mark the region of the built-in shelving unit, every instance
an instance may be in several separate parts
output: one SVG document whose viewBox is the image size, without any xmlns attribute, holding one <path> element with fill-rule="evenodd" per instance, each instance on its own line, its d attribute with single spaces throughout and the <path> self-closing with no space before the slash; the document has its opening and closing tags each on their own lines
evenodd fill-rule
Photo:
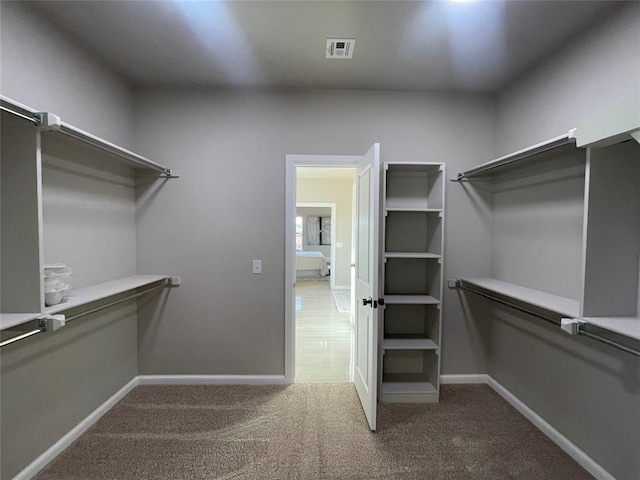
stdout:
<svg viewBox="0 0 640 480">
<path fill-rule="evenodd" d="M 2 265 L 0 283 L 1 300 L 0 327 L 7 345 L 14 337 L 27 335 L 12 335 L 26 329 L 34 322 L 40 325 L 47 316 L 69 311 L 75 317 L 104 306 L 109 297 L 118 296 L 118 301 L 125 301 L 129 291 L 136 297 L 144 287 L 169 284 L 165 275 L 135 275 L 135 187 L 138 178 L 145 178 L 145 182 L 177 176 L 176 172 L 148 159 L 61 121 L 56 115 L 26 106 L 5 97 L 0 97 L 2 154 L 1 163 L 1 257 Z M 46 307 L 44 301 L 43 267 L 45 263 L 65 262 L 74 268 L 73 284 L 77 286 L 65 301 L 57 305 Z M 149 173 L 140 176 L 141 170 Z"/>
<path fill-rule="evenodd" d="M 523 304 L 555 314 L 554 322 L 561 318 L 574 319 L 577 328 L 565 330 L 582 334 L 639 355 L 637 350 L 585 330 L 585 324 L 634 339 L 640 339 L 639 285 L 640 261 L 640 145 L 632 140 L 611 144 L 604 140 L 597 142 L 602 148 L 578 148 L 575 144 L 575 129 L 567 134 L 486 163 L 457 175 L 455 181 L 468 180 L 471 184 L 475 177 L 490 177 L 493 191 L 493 223 L 492 278 L 459 278 L 456 285 L 497 300 L 508 300 L 516 309 Z"/>
<path fill-rule="evenodd" d="M 444 163 L 405 163 L 385 162 L 383 207 L 384 215 L 384 269 L 384 316 L 382 324 L 382 364 L 380 400 L 384 402 L 438 402 L 439 393 L 443 242 L 444 198 Z"/>
</svg>

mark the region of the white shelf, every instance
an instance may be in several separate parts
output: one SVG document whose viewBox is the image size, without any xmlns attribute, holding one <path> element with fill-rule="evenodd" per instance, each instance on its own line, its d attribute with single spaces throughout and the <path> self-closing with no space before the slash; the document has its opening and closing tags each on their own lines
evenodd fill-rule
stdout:
<svg viewBox="0 0 640 480">
<path fill-rule="evenodd" d="M 424 338 L 393 338 L 395 339 L 384 338 L 382 347 L 386 350 L 396 349 L 409 350 L 434 350 L 438 349 L 437 344 L 430 339 Z"/>
<path fill-rule="evenodd" d="M 636 317 L 583 317 L 576 319 L 584 322 L 615 333 L 639 340 L 640 340 L 640 318 Z"/>
<path fill-rule="evenodd" d="M 575 136 L 576 129 L 572 129 L 567 134 L 554 138 L 490 161 L 463 172 L 458 173 L 456 178 L 452 178 L 452 180 L 460 180 L 476 176 L 493 174 L 495 170 L 506 167 L 525 160 L 531 160 L 537 155 L 558 148 L 568 145 L 575 145 L 576 141 Z"/>
<path fill-rule="evenodd" d="M 29 322 L 38 318 L 43 315 L 40 313 L 0 313 L 0 330 L 4 330 Z"/>
<path fill-rule="evenodd" d="M 418 259 L 439 259 L 443 256 L 436 254 L 425 252 L 385 252 L 384 257 L 387 258 L 395 258 Z"/>
<path fill-rule="evenodd" d="M 68 299 L 61 303 L 44 309 L 44 314 L 54 314 L 68 310 L 113 296 L 158 282 L 169 278 L 165 275 L 136 275 L 83 288 L 72 291 Z"/>
<path fill-rule="evenodd" d="M 427 198 L 397 197 L 392 198 L 388 197 L 385 200 L 384 210 L 387 211 L 412 212 L 439 212 L 442 210 L 435 208 L 429 208 Z"/>
<path fill-rule="evenodd" d="M 429 213 L 442 213 L 442 209 L 436 208 L 424 208 L 419 206 L 415 207 L 390 206 L 389 207 L 388 203 L 384 210 L 387 212 L 402 212 Z"/>
<path fill-rule="evenodd" d="M 151 160 L 64 122 L 58 117 L 48 112 L 40 112 L 35 109 L 19 103 L 5 96 L 0 96 L 0 102 L 2 109 L 32 121 L 37 125 L 39 129 L 46 132 L 53 137 L 66 136 L 112 154 L 134 168 L 151 170 L 170 177 L 178 177 L 177 173 Z"/>
<path fill-rule="evenodd" d="M 382 388 L 383 394 L 435 394 L 437 393 L 436 389 L 431 382 L 405 382 L 383 381 Z"/>
<path fill-rule="evenodd" d="M 572 299 L 555 295 L 491 278 L 462 278 L 462 283 L 474 286 L 490 292 L 554 312 L 573 318 L 578 317 L 580 312 L 580 302 Z"/>
<path fill-rule="evenodd" d="M 433 304 L 440 304 L 440 301 L 434 297 L 427 295 L 384 295 L 385 304 L 426 304 L 424 305 Z"/>
</svg>

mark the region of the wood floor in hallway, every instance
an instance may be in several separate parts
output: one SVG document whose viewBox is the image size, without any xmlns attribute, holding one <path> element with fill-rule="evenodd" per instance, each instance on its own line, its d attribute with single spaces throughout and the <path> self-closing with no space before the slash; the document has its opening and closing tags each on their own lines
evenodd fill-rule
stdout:
<svg viewBox="0 0 640 480">
<path fill-rule="evenodd" d="M 339 313 L 328 280 L 311 280 L 305 279 L 296 281 L 296 355 L 295 364 L 296 370 L 295 383 L 334 382 L 352 382 L 351 371 L 352 373 L 353 329 L 349 313 Z"/>
</svg>

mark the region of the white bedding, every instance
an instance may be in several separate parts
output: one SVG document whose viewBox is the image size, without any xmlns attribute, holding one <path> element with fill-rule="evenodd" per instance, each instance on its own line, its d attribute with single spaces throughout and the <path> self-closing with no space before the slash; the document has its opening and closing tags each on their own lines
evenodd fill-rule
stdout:
<svg viewBox="0 0 640 480">
<path fill-rule="evenodd" d="M 318 270 L 319 276 L 323 277 L 329 275 L 329 268 L 326 260 L 324 256 L 321 252 L 313 251 L 296 251 L 296 271 Z"/>
</svg>

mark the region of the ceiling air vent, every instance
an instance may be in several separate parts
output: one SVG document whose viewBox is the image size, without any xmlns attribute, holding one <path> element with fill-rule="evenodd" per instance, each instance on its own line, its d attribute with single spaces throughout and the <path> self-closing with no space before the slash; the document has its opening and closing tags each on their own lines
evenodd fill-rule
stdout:
<svg viewBox="0 0 640 480">
<path fill-rule="evenodd" d="M 353 55 L 353 51 L 355 46 L 355 39 L 336 39 L 328 38 L 326 44 L 326 58 L 347 59 L 351 59 Z"/>
</svg>

